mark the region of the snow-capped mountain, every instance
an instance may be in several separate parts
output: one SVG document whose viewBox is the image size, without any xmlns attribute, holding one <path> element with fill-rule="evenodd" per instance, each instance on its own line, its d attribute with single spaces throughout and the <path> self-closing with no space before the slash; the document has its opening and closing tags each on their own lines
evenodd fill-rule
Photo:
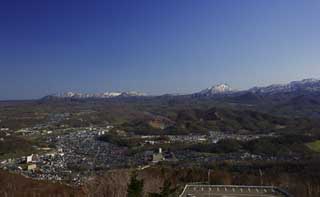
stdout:
<svg viewBox="0 0 320 197">
<path fill-rule="evenodd" d="M 213 86 L 205 89 L 195 94 L 198 94 L 196 95 L 210 96 L 220 94 L 229 94 L 235 91 L 228 85 L 226 84 L 219 84 L 214 86 Z"/>
<path fill-rule="evenodd" d="M 198 96 L 203 96 L 207 97 L 208 96 L 224 95 L 233 96 L 233 95 L 238 96 L 240 95 L 249 93 L 255 95 L 273 95 L 283 93 L 297 93 L 316 92 L 320 92 L 320 80 L 318 79 L 304 79 L 300 81 L 293 81 L 289 83 L 285 84 L 275 84 L 263 87 L 254 87 L 247 90 L 244 90 L 240 91 L 232 89 L 229 85 L 225 84 L 219 84 L 203 90 L 197 93 L 192 94 Z"/>
<path fill-rule="evenodd" d="M 289 93 L 295 94 L 314 93 L 312 92 L 320 93 L 320 79 L 305 79 L 300 81 L 295 81 L 285 84 L 276 84 L 263 87 L 257 87 L 251 88 L 247 90 L 240 90 L 242 91 L 232 89 L 229 85 L 225 84 L 219 84 L 205 89 L 196 93 L 190 95 L 196 97 L 197 97 L 226 96 L 230 97 L 237 96 L 247 95 L 256 96 L 275 95 L 284 93 L 288 94 Z M 133 97 L 138 97 L 147 96 L 146 94 L 138 92 L 133 91 L 129 92 L 108 92 L 93 94 L 82 93 L 70 92 L 55 94 L 46 97 L 53 98 L 74 98 L 78 99 L 95 98 L 100 98 Z M 177 95 L 170 95 L 176 97 L 183 96 L 179 94 Z M 184 95 L 185 96 L 189 95 Z"/>
<path fill-rule="evenodd" d="M 313 92 L 320 91 L 320 80 L 316 79 L 306 79 L 299 81 L 295 81 L 285 84 L 276 84 L 264 87 L 255 87 L 248 90 L 250 92 L 257 94 L 275 94 L 280 93 L 301 92 L 306 92 L 304 91 Z"/>
<path fill-rule="evenodd" d="M 131 97 L 146 96 L 146 94 L 138 92 L 132 91 L 130 92 L 108 92 L 92 94 L 84 93 L 79 93 L 71 92 L 61 93 L 50 95 L 49 96 L 49 97 L 60 98 L 75 98 L 79 99 L 94 98 L 105 98 L 124 97 Z"/>
</svg>

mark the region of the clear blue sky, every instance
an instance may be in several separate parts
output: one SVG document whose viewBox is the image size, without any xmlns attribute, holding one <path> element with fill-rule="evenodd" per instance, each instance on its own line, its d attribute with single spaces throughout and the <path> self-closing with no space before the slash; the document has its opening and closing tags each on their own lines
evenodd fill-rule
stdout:
<svg viewBox="0 0 320 197">
<path fill-rule="evenodd" d="M 70 91 L 92 92 L 136 90 L 152 94 L 171 93 L 190 93 L 218 83 L 227 83 L 235 88 L 242 89 L 250 87 L 320 76 L 320 1 L 316 0 L 258 0 L 118 0 L 112 1 L 102 0 L 3 0 L 0 3 L 0 99 L 15 99 L 38 98 L 51 93 Z"/>
</svg>

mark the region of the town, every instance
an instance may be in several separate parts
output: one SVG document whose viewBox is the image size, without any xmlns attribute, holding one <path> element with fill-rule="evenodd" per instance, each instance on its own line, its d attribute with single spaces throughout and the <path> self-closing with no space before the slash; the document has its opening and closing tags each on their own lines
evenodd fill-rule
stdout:
<svg viewBox="0 0 320 197">
<path fill-rule="evenodd" d="M 257 135 L 244 135 L 214 131 L 209 131 L 209 135 L 199 135 L 195 134 L 183 135 L 137 135 L 116 129 L 109 123 L 102 127 L 94 126 L 79 128 L 73 128 L 65 127 L 54 130 L 48 130 L 48 126 L 20 129 L 12 133 L 8 128 L 2 128 L 1 131 L 4 136 L 16 135 L 26 137 L 30 137 L 41 136 L 47 146 L 43 147 L 37 147 L 38 151 L 32 154 L 14 158 L 9 158 L 5 159 L 0 162 L 0 167 L 5 170 L 15 172 L 34 179 L 41 180 L 62 181 L 70 184 L 81 185 L 84 181 L 91 176 L 96 175 L 110 169 L 131 167 L 142 168 L 162 162 L 176 163 L 180 161 L 180 165 L 192 165 L 210 162 L 228 160 L 275 160 L 280 159 L 275 157 L 268 157 L 242 152 L 223 154 L 203 154 L 189 149 L 183 150 L 178 149 L 170 150 L 170 148 L 164 149 L 169 145 L 174 146 L 177 144 L 196 144 L 217 143 L 222 140 L 229 139 L 234 139 L 242 141 L 248 141 L 262 137 L 275 137 L 274 133 Z M 138 139 L 138 143 L 132 148 L 100 140 L 101 136 L 112 135 L 119 139 L 126 139 L 124 140 Z M 5 137 L 0 139 L 4 141 Z"/>
</svg>

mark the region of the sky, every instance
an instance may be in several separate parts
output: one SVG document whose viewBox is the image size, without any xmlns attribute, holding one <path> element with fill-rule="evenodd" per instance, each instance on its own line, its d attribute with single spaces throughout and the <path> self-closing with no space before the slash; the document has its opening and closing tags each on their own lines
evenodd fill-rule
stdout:
<svg viewBox="0 0 320 197">
<path fill-rule="evenodd" d="M 320 1 L 316 0 L 301 1 L 289 0 L 130 0 L 0 0 L 0 100 L 13 99 L 32 99 L 55 93 L 72 91 L 89 93 L 111 91 L 138 91 L 150 94 L 179 93 L 192 93 L 219 83 L 226 83 L 236 89 L 241 89 L 310 78 L 320 78 Z"/>
</svg>

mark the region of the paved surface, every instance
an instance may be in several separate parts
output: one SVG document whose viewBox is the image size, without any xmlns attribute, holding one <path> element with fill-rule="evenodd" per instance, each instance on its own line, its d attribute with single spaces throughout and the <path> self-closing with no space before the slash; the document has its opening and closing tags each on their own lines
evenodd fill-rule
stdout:
<svg viewBox="0 0 320 197">
<path fill-rule="evenodd" d="M 248 186 L 226 186 L 204 185 L 186 185 L 183 192 L 180 196 L 181 197 L 287 197 L 287 195 L 281 192 L 277 188 L 273 187 Z"/>
</svg>

